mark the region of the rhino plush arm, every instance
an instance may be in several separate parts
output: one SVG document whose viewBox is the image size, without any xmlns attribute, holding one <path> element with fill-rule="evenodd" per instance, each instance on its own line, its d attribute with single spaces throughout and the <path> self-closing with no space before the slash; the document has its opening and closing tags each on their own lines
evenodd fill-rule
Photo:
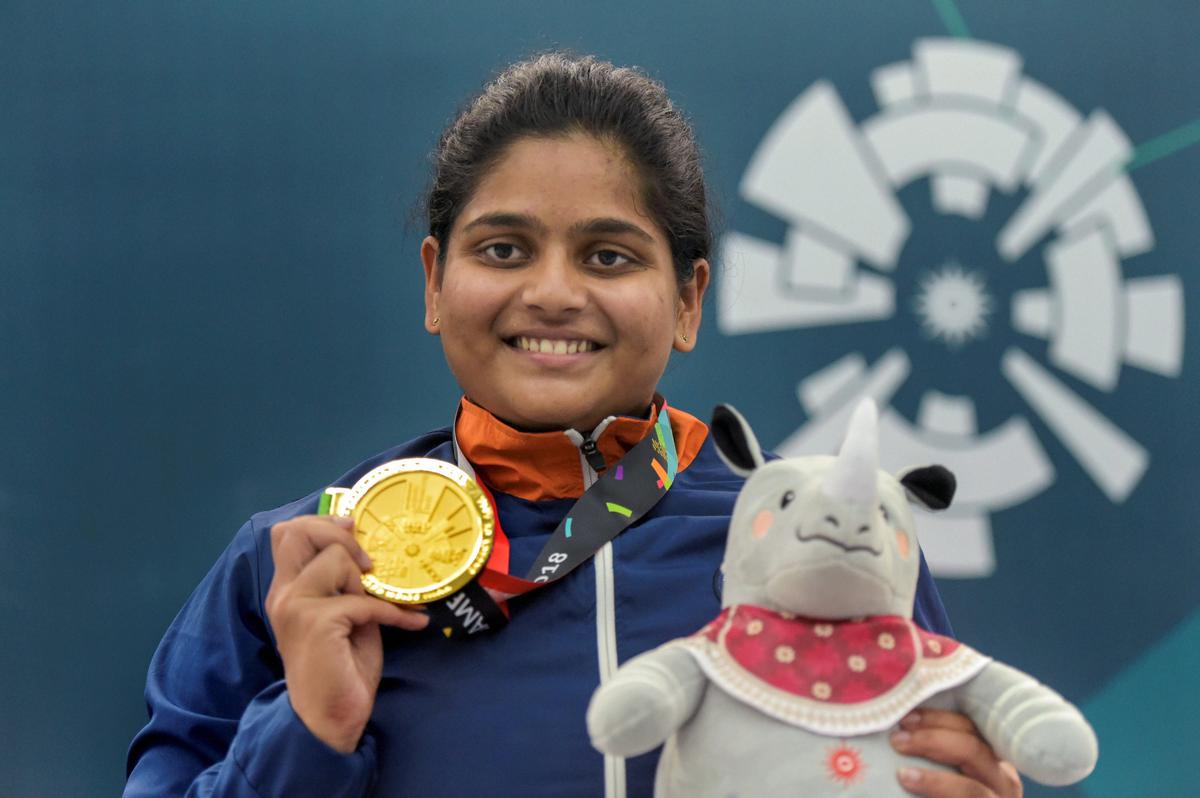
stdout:
<svg viewBox="0 0 1200 798">
<path fill-rule="evenodd" d="M 666 645 L 633 658 L 593 695 L 587 714 L 587 727 L 593 746 L 606 754 L 627 757 L 642 754 L 660 745 L 695 713 L 703 694 L 707 679 L 693 657 L 679 646 Z"/>
<path fill-rule="evenodd" d="M 974 678 L 956 691 L 960 707 L 972 720 L 999 756 L 1012 762 L 1018 770 L 1041 783 L 1053 786 L 1072 784 L 1086 777 L 1094 769 L 1098 755 L 1098 744 L 1093 730 L 1078 710 L 1059 695 L 1021 671 L 996 662 L 992 662 Z"/>
</svg>

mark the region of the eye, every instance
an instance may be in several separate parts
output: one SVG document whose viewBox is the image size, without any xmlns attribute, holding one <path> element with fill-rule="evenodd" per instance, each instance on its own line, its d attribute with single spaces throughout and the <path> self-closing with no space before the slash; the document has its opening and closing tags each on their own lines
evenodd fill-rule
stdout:
<svg viewBox="0 0 1200 798">
<path fill-rule="evenodd" d="M 780 509 L 786 508 L 795 498 L 795 493 L 790 490 L 783 494 L 780 504 Z"/>
<path fill-rule="evenodd" d="M 482 249 L 482 252 L 487 255 L 490 260 L 505 264 L 517 262 L 525 253 L 515 244 L 504 242 L 492 244 Z"/>
<path fill-rule="evenodd" d="M 626 265 L 634 261 L 622 253 L 609 249 L 603 249 L 597 251 L 589 258 L 589 262 L 605 268 L 614 268 Z"/>
<path fill-rule="evenodd" d="M 886 507 L 882 504 L 880 504 L 879 509 L 881 513 L 883 519 L 886 523 L 890 524 L 891 522 L 890 515 Z"/>
</svg>

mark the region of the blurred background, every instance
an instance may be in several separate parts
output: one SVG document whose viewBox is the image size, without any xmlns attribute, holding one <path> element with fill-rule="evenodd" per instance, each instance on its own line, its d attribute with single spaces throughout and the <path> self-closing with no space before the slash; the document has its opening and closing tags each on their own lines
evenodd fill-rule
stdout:
<svg viewBox="0 0 1200 798">
<path fill-rule="evenodd" d="M 170 619 L 247 516 L 312 492 L 367 456 L 450 420 L 457 393 L 436 341 L 422 333 L 418 201 L 428 179 L 427 154 L 454 110 L 500 66 L 536 50 L 563 46 L 647 69 L 695 122 L 722 220 L 719 266 L 697 352 L 672 363 L 663 393 L 703 418 L 718 400 L 736 403 L 768 445 L 785 452 L 827 449 L 841 431 L 840 410 L 861 394 L 881 401 L 885 465 L 941 460 L 960 474 L 960 503 L 945 517 L 923 519 L 922 536 L 959 637 L 1049 683 L 1083 708 L 1101 737 L 1100 767 L 1080 786 L 1028 796 L 1194 795 L 1195 717 L 1200 716 L 1200 545 L 1191 525 L 1198 503 L 1197 254 L 1200 242 L 1200 8 L 1193 0 L 1016 2 L 969 0 L 594 3 L 32 2 L 0 3 L 0 408 L 6 429 L 0 455 L 0 796 L 107 796 L 121 791 L 126 744 L 146 718 L 141 692 L 149 658 Z"/>
</svg>

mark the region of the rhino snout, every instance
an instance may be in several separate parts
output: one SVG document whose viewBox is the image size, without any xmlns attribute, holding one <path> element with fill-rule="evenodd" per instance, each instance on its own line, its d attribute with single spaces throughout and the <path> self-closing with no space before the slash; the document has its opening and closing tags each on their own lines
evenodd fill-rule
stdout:
<svg viewBox="0 0 1200 798">
<path fill-rule="evenodd" d="M 828 525 L 807 535 L 801 526 L 797 525 L 794 531 L 796 539 L 802 543 L 824 543 L 833 545 L 847 552 L 862 551 L 867 552 L 875 556 L 881 556 L 881 550 L 864 542 L 860 542 L 841 539 L 845 536 L 838 534 L 828 534 L 831 529 Z M 864 525 L 857 532 L 869 532 L 870 528 Z"/>
</svg>

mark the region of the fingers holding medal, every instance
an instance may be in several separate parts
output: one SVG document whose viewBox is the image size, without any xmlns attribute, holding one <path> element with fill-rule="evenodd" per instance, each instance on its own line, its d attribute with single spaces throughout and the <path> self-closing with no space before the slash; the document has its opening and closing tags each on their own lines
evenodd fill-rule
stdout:
<svg viewBox="0 0 1200 798">
<path fill-rule="evenodd" d="M 276 570 L 266 600 L 268 614 L 278 635 L 280 622 L 286 623 L 291 617 L 296 604 L 300 601 L 344 596 L 366 596 L 362 583 L 362 574 L 372 568 L 371 559 L 354 538 L 351 519 L 324 516 L 300 516 L 275 525 L 271 531 L 272 554 Z M 378 622 L 413 629 L 425 626 L 423 615 L 417 611 L 397 608 L 400 612 L 381 611 Z"/>
<path fill-rule="evenodd" d="M 277 576 L 288 582 L 298 577 L 307 564 L 327 549 L 337 546 L 342 548 L 359 567 L 360 571 L 370 570 L 372 564 L 370 558 L 357 541 L 351 531 L 352 523 L 349 519 L 326 516 L 301 516 L 273 526 L 271 536 L 273 557 Z"/>
</svg>

